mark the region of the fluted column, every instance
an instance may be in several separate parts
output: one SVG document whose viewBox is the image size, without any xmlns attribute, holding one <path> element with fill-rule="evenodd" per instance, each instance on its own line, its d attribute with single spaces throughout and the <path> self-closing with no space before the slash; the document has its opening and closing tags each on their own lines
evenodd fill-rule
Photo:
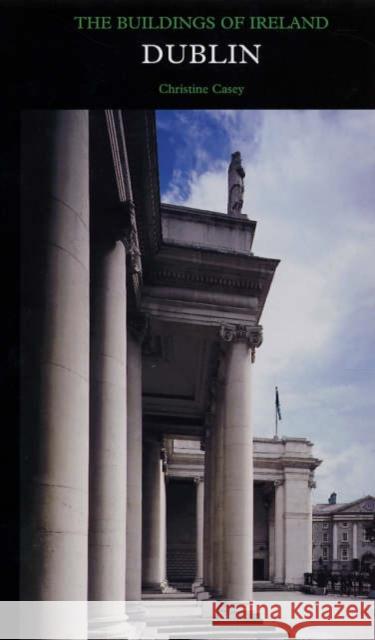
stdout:
<svg viewBox="0 0 375 640">
<path fill-rule="evenodd" d="M 147 442 L 144 458 L 144 480 L 143 503 L 143 583 L 145 587 L 164 590 L 167 584 L 166 575 L 166 494 L 165 479 L 160 456 L 160 443 L 156 440 Z"/>
<path fill-rule="evenodd" d="M 284 583 L 285 577 L 285 563 L 284 540 L 284 480 L 279 480 L 274 482 L 275 488 L 275 516 L 274 527 L 275 553 L 274 564 L 275 568 L 274 581 L 276 583 Z"/>
<path fill-rule="evenodd" d="M 127 465 L 127 516 L 126 520 L 127 526 L 126 557 L 126 600 L 141 600 L 142 566 L 142 373 L 141 336 L 139 332 L 129 331 L 127 345 L 127 408 L 128 412 L 127 439 L 128 458 Z"/>
<path fill-rule="evenodd" d="M 21 600 L 87 600 L 88 457 L 89 435 L 89 180 L 88 111 L 25 111 L 22 116 L 21 141 L 21 212 L 22 252 L 21 293 L 22 297 L 21 332 L 21 550 L 20 566 Z"/>
<path fill-rule="evenodd" d="M 228 345 L 225 398 L 226 405 L 225 416 L 224 451 L 224 537 L 225 579 L 223 596 L 228 599 L 239 600 L 251 599 L 252 593 L 253 523 L 253 463 L 251 409 L 251 364 L 250 351 L 254 354 L 255 347 L 261 343 L 261 327 L 226 326 L 221 329 L 221 336 Z"/>
<path fill-rule="evenodd" d="M 126 390 L 126 256 L 123 242 L 105 236 L 96 240 L 93 250 L 92 267 L 92 318 L 90 408 L 90 491 L 89 566 L 89 600 L 125 601 L 126 521 L 126 453 L 127 431 Z"/>
</svg>

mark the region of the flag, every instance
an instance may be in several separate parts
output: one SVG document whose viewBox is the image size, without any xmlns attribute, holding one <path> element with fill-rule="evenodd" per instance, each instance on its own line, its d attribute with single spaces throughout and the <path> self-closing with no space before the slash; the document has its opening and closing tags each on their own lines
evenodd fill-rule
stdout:
<svg viewBox="0 0 375 640">
<path fill-rule="evenodd" d="M 281 415 L 280 406 L 279 396 L 278 389 L 277 387 L 275 388 L 276 394 L 275 400 L 276 406 L 276 412 L 279 419 L 281 420 L 282 419 Z"/>
</svg>

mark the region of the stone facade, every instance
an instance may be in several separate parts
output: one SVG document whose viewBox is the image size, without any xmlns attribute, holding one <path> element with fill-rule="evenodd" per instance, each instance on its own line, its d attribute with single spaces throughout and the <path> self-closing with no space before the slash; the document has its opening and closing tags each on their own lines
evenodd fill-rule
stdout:
<svg viewBox="0 0 375 640">
<path fill-rule="evenodd" d="M 350 503 L 336 503 L 336 494 L 332 494 L 330 501 L 326 504 L 318 504 L 314 506 L 313 513 L 313 568 L 317 569 L 323 563 L 330 571 L 337 572 L 343 570 L 352 571 L 357 563 L 353 563 L 353 559 L 359 561 L 359 569 L 366 571 L 375 565 L 375 543 L 371 543 L 366 534 L 366 528 L 372 520 L 375 514 L 375 498 L 369 495 Z"/>
</svg>

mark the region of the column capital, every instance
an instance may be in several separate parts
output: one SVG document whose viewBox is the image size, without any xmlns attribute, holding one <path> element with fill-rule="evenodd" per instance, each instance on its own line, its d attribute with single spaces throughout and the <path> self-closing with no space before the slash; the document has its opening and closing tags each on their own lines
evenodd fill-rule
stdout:
<svg viewBox="0 0 375 640">
<path fill-rule="evenodd" d="M 255 360 L 255 349 L 262 344 L 263 336 L 263 328 L 259 325 L 227 324 L 223 324 L 220 328 L 220 337 L 225 342 L 246 342 L 251 352 L 251 359 L 253 363 Z"/>
<path fill-rule="evenodd" d="M 280 486 L 284 485 L 284 479 L 278 479 L 280 480 L 275 480 L 273 483 L 274 487 L 276 488 Z"/>
<path fill-rule="evenodd" d="M 197 476 L 193 478 L 193 480 L 196 485 L 200 485 L 199 484 L 204 482 L 204 481 L 203 477 Z"/>
</svg>

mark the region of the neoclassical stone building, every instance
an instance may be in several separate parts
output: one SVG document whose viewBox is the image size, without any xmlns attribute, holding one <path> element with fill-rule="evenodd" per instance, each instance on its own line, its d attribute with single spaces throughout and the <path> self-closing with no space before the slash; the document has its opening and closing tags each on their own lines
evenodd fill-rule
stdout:
<svg viewBox="0 0 375 640">
<path fill-rule="evenodd" d="M 356 570 L 369 571 L 375 564 L 375 543 L 371 542 L 367 534 L 366 528 L 370 525 L 375 515 L 375 497 L 370 495 L 361 498 L 351 502 L 337 503 L 337 493 L 332 493 L 327 503 L 316 504 L 313 508 L 313 568 L 318 569 L 320 564 L 324 564 L 332 572 L 351 571 L 358 565 Z"/>
<path fill-rule="evenodd" d="M 259 588 L 273 588 L 271 583 L 280 587 L 294 587 L 303 584 L 305 572 L 311 571 L 312 548 L 311 490 L 314 486 L 314 469 L 321 462 L 312 456 L 312 443 L 303 438 L 253 438 L 254 489 L 254 534 L 253 549 L 248 551 L 253 557 L 254 581 Z M 222 518 L 220 499 L 222 480 L 204 468 L 204 453 L 199 445 L 199 440 L 188 440 L 180 438 L 167 438 L 164 447 L 165 473 L 167 484 L 167 577 L 172 585 L 179 587 L 183 581 L 200 583 L 202 574 L 211 577 L 204 582 L 214 586 L 215 592 L 221 593 L 222 567 L 215 567 L 215 556 L 209 552 L 210 546 L 220 548 L 221 538 L 220 522 Z M 209 502 L 204 512 L 203 504 L 204 487 L 209 487 L 213 482 L 216 500 Z M 203 530 L 212 532 L 204 542 Z"/>
<path fill-rule="evenodd" d="M 304 439 L 255 440 L 253 465 L 251 380 L 256 351 L 263 341 L 260 319 L 278 262 L 252 253 L 256 224 L 242 213 L 243 175 L 233 163 L 229 172 L 229 215 L 160 204 L 154 113 L 147 111 L 24 111 L 21 134 L 22 288 L 22 423 L 21 598 L 33 600 L 139 600 L 143 589 L 171 590 L 170 582 L 192 581 L 199 598 L 207 591 L 231 599 L 249 599 L 253 589 L 253 550 L 256 577 L 297 584 L 311 565 L 311 485 L 316 461 L 311 454 L 311 444 Z M 193 456 L 189 451 L 190 487 L 172 443 L 182 439 L 198 444 Z M 183 523 L 195 520 L 194 536 L 184 537 Z M 186 544 L 182 565 L 177 546 Z"/>
</svg>

